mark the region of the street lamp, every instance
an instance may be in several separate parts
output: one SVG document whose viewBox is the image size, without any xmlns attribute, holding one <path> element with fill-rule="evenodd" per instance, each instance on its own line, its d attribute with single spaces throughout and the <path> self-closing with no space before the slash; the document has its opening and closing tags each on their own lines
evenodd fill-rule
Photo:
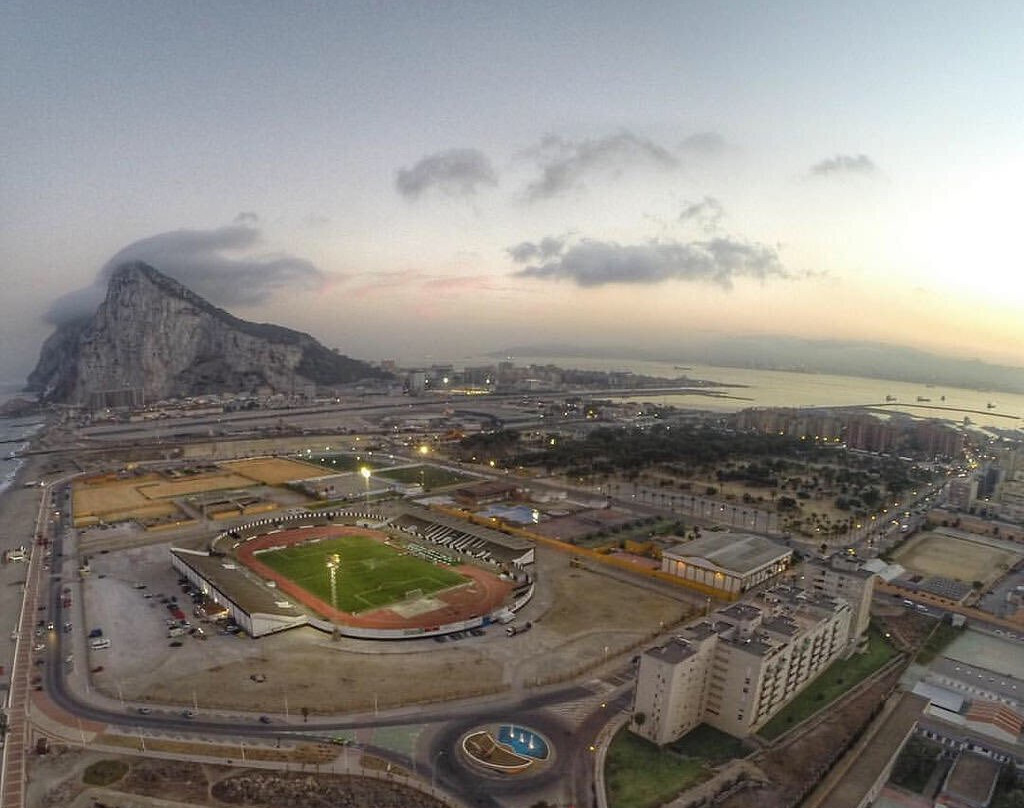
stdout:
<svg viewBox="0 0 1024 808">
<path fill-rule="evenodd" d="M 436 790 L 437 772 L 439 758 L 444 754 L 444 750 L 442 749 L 435 754 L 431 771 L 431 789 L 432 791 Z"/>
<path fill-rule="evenodd" d="M 364 479 L 365 483 L 365 503 L 368 508 L 369 494 L 369 484 L 371 475 L 371 471 L 369 467 L 364 466 L 360 468 L 360 473 Z"/>
</svg>

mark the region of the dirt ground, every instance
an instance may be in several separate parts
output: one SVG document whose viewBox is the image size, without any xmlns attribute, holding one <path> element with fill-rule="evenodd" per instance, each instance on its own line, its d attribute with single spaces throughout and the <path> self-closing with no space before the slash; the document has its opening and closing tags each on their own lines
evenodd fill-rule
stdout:
<svg viewBox="0 0 1024 808">
<path fill-rule="evenodd" d="M 330 472 L 324 467 L 284 458 L 257 458 L 248 460 L 232 461 L 220 464 L 225 468 L 244 476 L 268 485 L 279 485 L 293 480 L 308 479 L 323 476 Z"/>
<path fill-rule="evenodd" d="M 184 808 L 188 806 L 277 806 L 286 805 L 296 808 L 319 808 L 326 804 L 343 808 L 441 808 L 441 802 L 382 774 L 376 777 L 340 774 L 326 774 L 308 766 L 304 771 L 283 772 L 89 752 L 57 746 L 51 754 L 36 761 L 26 802 L 28 808 Z M 90 765 L 112 759 L 126 764 L 129 768 L 123 777 L 105 787 L 85 785 L 83 776 Z"/>
<path fill-rule="evenodd" d="M 484 636 L 437 642 L 431 638 L 386 643 L 337 638 L 307 627 L 254 640 L 219 634 L 210 626 L 206 641 L 184 635 L 181 647 L 171 647 L 163 621 L 167 615 L 158 595 L 180 594 L 166 543 L 91 555 L 93 573 L 80 584 L 85 611 L 80 624 L 87 630 L 102 628 L 112 647 L 97 651 L 85 651 L 84 638 L 80 639 L 83 663 L 77 664 L 71 683 L 80 690 L 91 688 L 128 704 L 194 704 L 200 709 L 246 711 L 294 718 L 304 707 L 315 715 L 438 701 L 557 681 L 625 655 L 693 610 L 677 597 L 643 588 L 597 572 L 569 568 L 567 555 L 538 549 L 538 595 L 518 616 L 517 623 L 533 622 L 532 630 L 509 638 L 501 626 L 489 627 Z"/>
<path fill-rule="evenodd" d="M 228 473 L 205 475 L 197 477 L 178 480 L 162 481 L 138 486 L 139 493 L 148 499 L 163 499 L 219 490 L 244 488 L 252 484 L 252 480 L 240 474 Z"/>
<path fill-rule="evenodd" d="M 938 576 L 968 582 L 981 581 L 987 584 L 1004 574 L 1007 565 L 1012 565 L 1020 555 L 981 543 L 925 532 L 906 542 L 895 554 L 895 560 L 909 570 L 927 575 Z"/>
</svg>

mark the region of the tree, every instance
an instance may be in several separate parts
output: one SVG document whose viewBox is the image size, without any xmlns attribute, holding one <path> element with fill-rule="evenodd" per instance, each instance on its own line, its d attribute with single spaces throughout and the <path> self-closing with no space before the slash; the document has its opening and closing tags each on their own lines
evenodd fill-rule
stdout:
<svg viewBox="0 0 1024 808">
<path fill-rule="evenodd" d="M 796 499 L 788 496 L 780 496 L 777 501 L 777 508 L 780 512 L 785 511 L 794 510 L 797 505 Z"/>
<path fill-rule="evenodd" d="M 301 707 L 301 713 L 303 717 L 304 723 L 308 722 L 308 718 L 310 711 L 308 707 Z"/>
<path fill-rule="evenodd" d="M 636 712 L 633 716 L 633 721 L 635 725 L 639 727 L 644 725 L 646 718 L 646 714 L 643 712 Z"/>
</svg>

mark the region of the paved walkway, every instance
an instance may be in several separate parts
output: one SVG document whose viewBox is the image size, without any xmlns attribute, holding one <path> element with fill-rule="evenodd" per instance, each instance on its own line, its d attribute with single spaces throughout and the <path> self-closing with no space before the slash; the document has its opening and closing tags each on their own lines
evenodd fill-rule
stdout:
<svg viewBox="0 0 1024 808">
<path fill-rule="evenodd" d="M 11 680 L 8 703 L 8 728 L 0 773 L 0 804 L 5 808 L 24 808 L 27 777 L 27 760 L 31 742 L 29 710 L 31 702 L 31 677 L 36 669 L 32 659 L 32 650 L 35 616 L 45 551 L 43 546 L 37 543 L 32 545 L 21 612 L 17 625 L 18 635 L 11 672 Z M 47 537 L 45 513 L 49 499 L 49 487 L 40 499 L 36 535 Z"/>
</svg>

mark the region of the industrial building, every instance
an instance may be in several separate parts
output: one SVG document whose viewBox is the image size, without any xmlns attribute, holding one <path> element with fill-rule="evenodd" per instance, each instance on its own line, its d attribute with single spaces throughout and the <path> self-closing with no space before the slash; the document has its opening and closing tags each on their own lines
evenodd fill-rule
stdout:
<svg viewBox="0 0 1024 808">
<path fill-rule="evenodd" d="M 792 560 L 792 550 L 770 539 L 754 534 L 728 533 L 711 533 L 700 538 L 665 549 L 662 554 L 662 571 L 681 578 L 687 586 L 717 598 L 734 600 L 750 589 L 779 577 L 789 568 Z"/>
</svg>

